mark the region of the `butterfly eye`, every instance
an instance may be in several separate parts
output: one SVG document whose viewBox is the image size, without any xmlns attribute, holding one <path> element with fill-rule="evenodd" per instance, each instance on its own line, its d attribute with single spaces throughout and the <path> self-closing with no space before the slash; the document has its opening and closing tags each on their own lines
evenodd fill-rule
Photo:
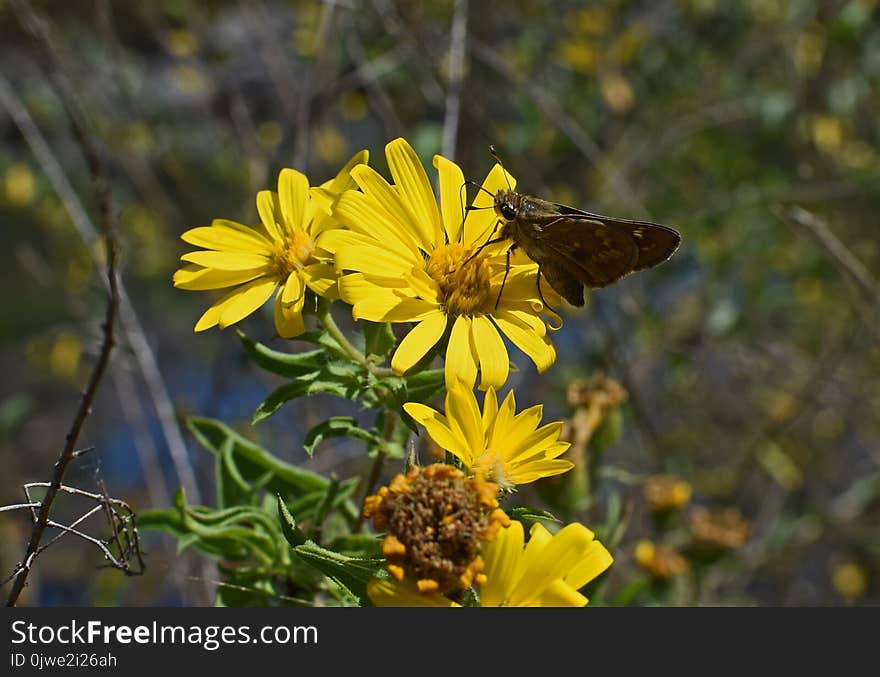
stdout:
<svg viewBox="0 0 880 677">
<path fill-rule="evenodd" d="M 500 210 L 503 217 L 509 221 L 515 219 L 517 215 L 515 208 L 511 204 L 507 202 L 503 202 L 500 206 Z"/>
</svg>

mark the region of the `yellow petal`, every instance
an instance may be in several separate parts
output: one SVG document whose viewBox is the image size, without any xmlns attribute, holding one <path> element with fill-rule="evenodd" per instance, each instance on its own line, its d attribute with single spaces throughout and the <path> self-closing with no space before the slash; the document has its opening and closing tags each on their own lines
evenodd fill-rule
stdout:
<svg viewBox="0 0 880 677">
<path fill-rule="evenodd" d="M 302 271 L 306 285 L 313 291 L 320 296 L 331 299 L 339 299 L 339 294 L 337 284 L 337 278 L 335 268 L 333 264 L 325 263 L 315 263 L 305 267 Z"/>
<path fill-rule="evenodd" d="M 500 309 L 492 315 L 498 327 L 516 346 L 532 359 L 539 373 L 543 373 L 555 362 L 556 352 L 552 342 L 545 336 L 539 335 L 526 325 L 508 310 Z"/>
<path fill-rule="evenodd" d="M 260 270 L 268 272 L 268 258 L 263 255 L 252 253 L 202 250 L 187 253 L 181 256 L 181 260 L 199 265 L 208 268 L 231 271 Z"/>
<path fill-rule="evenodd" d="M 605 571 L 613 562 L 613 558 L 609 551 L 599 541 L 593 540 L 582 554 L 580 559 L 565 577 L 565 581 L 576 590 L 582 587 Z"/>
<path fill-rule="evenodd" d="M 495 388 L 490 387 L 485 394 L 483 405 L 482 421 L 484 429 L 488 431 L 494 422 L 498 412 L 498 402 Z"/>
<path fill-rule="evenodd" d="M 422 260 L 417 241 L 406 222 L 398 220 L 393 213 L 387 210 L 374 198 L 358 191 L 349 191 L 341 196 L 334 211 L 340 222 L 351 230 L 371 238 L 394 250 L 399 255 L 416 263 Z"/>
<path fill-rule="evenodd" d="M 389 296 L 398 299 L 408 294 L 406 283 L 400 278 L 396 279 L 396 284 L 387 284 L 393 281 L 385 278 L 378 278 L 368 277 L 360 273 L 352 273 L 339 278 L 340 293 L 346 302 L 353 305 L 362 301 L 367 300 L 378 294 Z"/>
<path fill-rule="evenodd" d="M 214 225 L 194 228 L 183 233 L 180 238 L 190 244 L 212 250 L 232 252 L 244 252 L 268 256 L 271 252 L 270 243 L 252 229 L 247 235 L 240 230 Z"/>
<path fill-rule="evenodd" d="M 544 450 L 556 441 L 561 433 L 562 422 L 554 422 L 532 431 L 526 435 L 511 439 L 507 446 L 506 459 L 512 462 L 521 460 Z"/>
<path fill-rule="evenodd" d="M 309 199 L 309 182 L 306 176 L 296 170 L 284 168 L 279 175 L 278 192 L 281 212 L 288 231 L 292 234 L 292 229 L 305 230 L 306 205 Z"/>
<path fill-rule="evenodd" d="M 280 296 L 283 304 L 288 305 L 302 298 L 304 291 L 303 281 L 299 271 L 293 270 L 289 275 L 282 289 Z"/>
<path fill-rule="evenodd" d="M 546 477 L 554 476 L 565 473 L 575 467 L 575 464 L 569 461 L 561 459 L 553 459 L 551 460 L 540 460 L 526 463 L 522 465 L 518 465 L 511 463 L 505 465 L 508 480 L 517 485 L 530 483 Z"/>
<path fill-rule="evenodd" d="M 421 298 L 432 303 L 439 304 L 441 292 L 438 283 L 432 278 L 420 267 L 413 268 L 405 277 L 407 283 L 416 295 Z"/>
<path fill-rule="evenodd" d="M 292 338 L 301 334 L 305 331 L 305 326 L 302 314 L 302 310 L 304 297 L 289 305 L 284 305 L 281 300 L 281 294 L 277 294 L 275 299 L 274 308 L 274 319 L 276 330 L 279 336 L 283 338 Z"/>
<path fill-rule="evenodd" d="M 542 607 L 582 607 L 588 605 L 588 599 L 562 580 L 558 579 L 549 584 L 541 593 L 531 600 L 531 606 Z"/>
<path fill-rule="evenodd" d="M 512 521 L 509 527 L 501 529 L 494 540 L 483 547 L 483 557 L 485 564 L 484 572 L 487 577 L 487 582 L 481 586 L 481 606 L 494 607 L 505 605 L 511 592 L 516 586 L 521 574 L 520 560 L 523 552 L 524 536 L 523 526 L 519 521 Z"/>
<path fill-rule="evenodd" d="M 434 155 L 433 163 L 439 174 L 439 189 L 442 220 L 448 242 L 453 243 L 458 242 L 464 221 L 467 194 L 464 176 L 460 166 L 440 155 Z"/>
<path fill-rule="evenodd" d="M 440 312 L 436 305 L 422 300 L 377 292 L 376 294 L 353 305 L 352 315 L 355 320 L 365 319 L 376 322 L 420 322 Z"/>
<path fill-rule="evenodd" d="M 477 362 L 471 344 L 471 319 L 465 316 L 459 316 L 454 322 L 448 343 L 445 368 L 445 377 L 447 389 L 453 387 L 457 380 L 463 381 L 468 387 L 472 387 L 476 379 L 477 369 Z"/>
<path fill-rule="evenodd" d="M 437 593 L 425 594 L 420 592 L 409 582 L 400 583 L 389 580 L 371 580 L 367 586 L 367 593 L 372 603 L 378 607 L 427 607 L 444 608 L 459 607 L 460 605 Z"/>
<path fill-rule="evenodd" d="M 395 351 L 391 365 L 395 372 L 402 374 L 415 365 L 442 336 L 446 327 L 446 317 L 440 310 L 435 310 L 429 314 L 405 336 Z"/>
<path fill-rule="evenodd" d="M 263 225 L 274 241 L 283 241 L 283 236 L 277 224 L 277 216 L 278 212 L 277 197 L 272 191 L 267 190 L 263 190 L 258 192 L 256 200 L 257 210 Z"/>
<path fill-rule="evenodd" d="M 508 180 L 510 189 L 516 188 L 516 181 L 511 175 L 506 173 L 500 165 L 496 164 L 489 173 L 482 185 L 483 190 L 479 191 L 471 204 L 479 209 L 469 210 L 465 221 L 464 234 L 464 242 L 469 245 L 481 244 L 488 239 L 492 231 L 499 229 L 499 217 L 491 207 L 494 203 L 494 196 L 499 190 L 508 189 Z"/>
<path fill-rule="evenodd" d="M 562 579 L 572 571 L 583 556 L 594 537 L 592 532 L 579 523 L 571 523 L 563 528 L 546 543 L 533 549 L 532 541 L 540 530 L 533 530 L 532 538 L 526 550 L 527 565 L 511 601 L 511 605 L 520 606 L 528 605 L 530 601 L 539 596 L 557 579 Z"/>
<path fill-rule="evenodd" d="M 504 343 L 496 328 L 487 317 L 480 315 L 472 318 L 472 336 L 480 366 L 481 379 L 480 388 L 484 390 L 491 386 L 500 387 L 506 382 L 509 372 L 509 363 L 507 351 Z"/>
<path fill-rule="evenodd" d="M 414 225 L 421 235 L 424 243 L 436 244 L 443 241 L 439 213 L 434 193 L 424 168 L 416 153 L 405 139 L 399 137 L 386 145 L 386 158 L 396 186 L 415 217 Z"/>
<path fill-rule="evenodd" d="M 485 438 L 480 410 L 470 385 L 457 380 L 448 390 L 445 400 L 445 407 L 451 430 L 464 441 L 472 457 L 477 455 L 485 449 Z"/>
<path fill-rule="evenodd" d="M 415 216 L 391 185 L 379 174 L 374 170 L 366 165 L 359 165 L 353 168 L 351 175 L 363 192 L 378 203 L 383 209 L 389 213 L 396 223 L 400 224 L 402 231 L 408 233 L 415 238 L 420 248 L 427 252 L 433 251 L 435 241 L 425 240 L 422 231 L 415 222 Z"/>
<path fill-rule="evenodd" d="M 234 286 L 247 282 L 263 275 L 263 269 L 238 271 L 229 271 L 206 268 L 192 264 L 175 271 L 173 278 L 173 283 L 176 288 L 196 291 L 217 289 Z"/>
<path fill-rule="evenodd" d="M 343 168 L 339 171 L 335 177 L 321 186 L 324 189 L 331 195 L 340 195 L 345 191 L 354 187 L 355 183 L 351 177 L 351 170 L 356 166 L 360 164 L 367 164 L 369 160 L 369 151 L 365 149 L 353 155 Z"/>
<path fill-rule="evenodd" d="M 374 241 L 368 244 L 364 243 L 337 248 L 335 254 L 336 267 L 340 271 L 344 270 L 361 272 L 386 277 L 397 277 L 406 275 L 412 268 L 412 260 L 399 255 Z M 348 232 L 349 238 L 358 234 Z M 337 231 L 329 231 L 327 235 L 331 233 Z"/>
<path fill-rule="evenodd" d="M 264 278 L 256 280 L 240 287 L 226 302 L 223 306 L 218 323 L 222 329 L 243 319 L 262 306 L 269 298 L 278 286 L 274 280 Z"/>
<path fill-rule="evenodd" d="M 405 403 L 404 410 L 425 428 L 429 436 L 443 449 L 455 455 L 467 466 L 471 465 L 473 461 L 470 448 L 460 436 L 451 429 L 447 418 L 433 409 L 425 405 L 417 403 Z"/>
</svg>

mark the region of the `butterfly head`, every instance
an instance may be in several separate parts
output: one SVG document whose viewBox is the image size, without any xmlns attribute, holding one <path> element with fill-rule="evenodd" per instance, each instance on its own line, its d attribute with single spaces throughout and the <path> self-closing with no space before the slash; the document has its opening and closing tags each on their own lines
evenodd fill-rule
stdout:
<svg viewBox="0 0 880 677">
<path fill-rule="evenodd" d="M 495 194 L 494 201 L 494 210 L 499 216 L 507 221 L 511 221 L 516 219 L 521 207 L 522 197 L 521 195 L 512 190 L 500 190 Z"/>
</svg>

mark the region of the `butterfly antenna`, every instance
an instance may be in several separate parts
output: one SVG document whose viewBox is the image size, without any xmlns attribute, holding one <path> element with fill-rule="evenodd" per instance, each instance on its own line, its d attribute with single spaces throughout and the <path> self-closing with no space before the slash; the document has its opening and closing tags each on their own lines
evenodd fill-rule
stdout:
<svg viewBox="0 0 880 677">
<path fill-rule="evenodd" d="M 502 162 L 495 149 L 494 145 L 490 145 L 489 150 L 491 155 L 502 168 L 505 180 L 507 183 L 509 191 L 514 191 L 510 183 L 507 172 Z"/>
</svg>

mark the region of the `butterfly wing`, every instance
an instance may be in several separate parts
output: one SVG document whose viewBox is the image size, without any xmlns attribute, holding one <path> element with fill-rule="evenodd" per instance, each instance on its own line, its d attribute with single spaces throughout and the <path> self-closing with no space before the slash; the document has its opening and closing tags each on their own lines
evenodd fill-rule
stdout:
<svg viewBox="0 0 880 677">
<path fill-rule="evenodd" d="M 579 210 L 551 202 L 555 212 L 552 216 L 545 212 L 536 234 L 542 246 L 551 250 L 563 260 L 559 262 L 565 270 L 570 271 L 584 284 L 594 288 L 606 287 L 629 273 L 654 266 L 668 259 L 678 248 L 681 238 L 676 230 L 655 223 L 612 218 Z"/>
<path fill-rule="evenodd" d="M 580 307 L 584 305 L 584 284 L 581 280 L 576 268 L 561 258 L 546 258 L 540 265 L 540 271 L 554 290 L 574 306 Z"/>
</svg>

